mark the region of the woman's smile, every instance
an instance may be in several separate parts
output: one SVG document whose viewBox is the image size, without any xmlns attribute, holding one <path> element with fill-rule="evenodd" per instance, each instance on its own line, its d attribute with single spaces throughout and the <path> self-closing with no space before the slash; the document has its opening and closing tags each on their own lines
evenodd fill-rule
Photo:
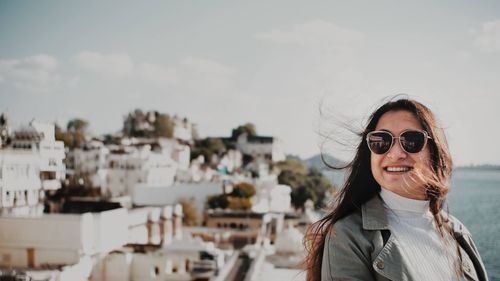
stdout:
<svg viewBox="0 0 500 281">
<path fill-rule="evenodd" d="M 388 166 L 383 168 L 385 172 L 393 174 L 402 174 L 411 171 L 413 168 L 414 167 L 406 166 Z"/>
</svg>

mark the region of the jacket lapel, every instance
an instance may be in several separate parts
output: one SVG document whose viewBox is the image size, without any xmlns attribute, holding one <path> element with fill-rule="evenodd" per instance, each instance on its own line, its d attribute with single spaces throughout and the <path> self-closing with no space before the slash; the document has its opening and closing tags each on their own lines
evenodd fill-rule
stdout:
<svg viewBox="0 0 500 281">
<path fill-rule="evenodd" d="M 401 252 L 401 248 L 398 244 L 398 241 L 391 235 L 385 244 L 381 243 L 379 248 L 374 249 L 376 256 L 372 264 L 374 270 L 379 274 L 390 280 L 413 281 L 411 275 L 408 271 L 408 267 Z M 376 231 L 389 230 L 389 226 L 388 221 L 383 204 L 382 200 L 378 195 L 373 198 L 363 205 L 362 210 L 363 229 Z"/>
</svg>

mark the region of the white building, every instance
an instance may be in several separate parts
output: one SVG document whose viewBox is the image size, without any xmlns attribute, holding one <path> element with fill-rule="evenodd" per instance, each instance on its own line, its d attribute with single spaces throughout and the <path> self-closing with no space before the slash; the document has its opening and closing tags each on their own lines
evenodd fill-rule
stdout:
<svg viewBox="0 0 500 281">
<path fill-rule="evenodd" d="M 19 267 L 39 267 L 43 265 L 57 265 L 78 263 L 82 257 L 97 254 L 107 253 L 126 244 L 128 235 L 128 215 L 126 209 L 121 208 L 95 213 L 71 214 L 45 214 L 38 216 L 0 216 L 0 250 L 0 266 Z"/>
<path fill-rule="evenodd" d="M 47 190 L 55 190 L 61 188 L 61 183 L 65 178 L 66 169 L 63 161 L 65 157 L 64 144 L 62 141 L 55 141 L 55 126 L 52 124 L 44 124 L 35 122 L 31 122 L 29 127 L 23 128 L 14 132 L 12 142 L 10 147 L 15 150 L 30 150 L 40 155 L 40 177 L 42 181 L 42 189 Z"/>
<path fill-rule="evenodd" d="M 271 280 L 285 280 L 302 281 L 306 280 L 305 272 L 302 268 L 302 262 L 305 256 L 305 249 L 303 245 L 303 241 L 304 235 L 297 229 L 290 225 L 277 234 L 274 245 L 264 244 L 262 248 L 257 245 L 246 248 L 250 255 L 255 256 L 244 280 L 250 281 Z"/>
<path fill-rule="evenodd" d="M 182 145 L 177 143 L 174 148 L 171 155 L 172 159 L 178 163 L 178 169 L 185 170 L 189 168 L 190 160 L 190 155 L 191 151 L 189 146 L 187 145 Z"/>
<path fill-rule="evenodd" d="M 284 185 L 278 184 L 278 181 L 276 175 L 270 175 L 263 178 L 259 178 L 256 182 L 256 195 L 253 199 L 252 211 L 261 213 L 270 212 L 289 212 L 292 210 L 291 205 L 291 189 L 288 185 Z"/>
<path fill-rule="evenodd" d="M 183 214 L 182 205 L 177 204 L 158 207 L 148 207 L 136 208 L 129 210 L 128 226 L 129 224 L 128 241 L 129 244 L 160 245 L 167 245 L 174 241 L 182 238 L 182 218 Z"/>
<path fill-rule="evenodd" d="M 203 278 L 200 280 L 207 280 L 214 276 L 216 272 L 224 266 L 225 262 L 225 253 L 214 247 L 214 244 L 210 242 L 204 242 L 198 238 L 191 238 L 189 236 L 170 244 L 163 248 L 142 253 L 132 252 L 126 250 L 116 251 L 107 256 L 102 262 L 100 276 L 94 275 L 93 281 L 116 281 L 139 280 L 149 281 L 162 280 L 190 281 L 196 278 Z"/>
<path fill-rule="evenodd" d="M 236 147 L 244 154 L 251 155 L 257 159 L 269 160 L 275 162 L 282 161 L 286 159 L 284 151 L 283 142 L 279 139 L 274 137 L 258 136 L 248 136 L 245 132 L 238 137 L 236 143 Z"/>
<path fill-rule="evenodd" d="M 202 182 L 200 183 L 179 183 L 169 186 L 152 186 L 148 187 L 140 186 L 139 185 L 135 187 L 132 195 L 132 200 L 135 205 L 144 206 L 156 206 L 171 205 L 176 203 L 181 199 L 194 199 L 197 208 L 200 213 L 203 211 L 206 198 L 211 195 L 221 194 L 222 190 L 222 182 Z"/>
<path fill-rule="evenodd" d="M 174 182 L 175 176 L 177 169 L 177 164 L 167 155 L 151 151 L 149 144 L 138 148 L 134 147 L 126 147 L 120 150 L 111 151 L 108 157 L 107 163 L 108 171 L 106 177 L 106 183 L 103 189 L 103 193 L 113 197 L 132 194 L 132 190 L 136 185 L 144 187 L 157 186 L 171 186 Z"/>
<path fill-rule="evenodd" d="M 23 151 L 8 149 L 0 150 L 0 214 L 35 214 L 43 212 L 43 205 L 41 205 L 39 200 L 44 197 L 44 193 L 42 189 L 42 184 L 40 178 L 40 155 L 35 153 L 31 150 Z"/>
<path fill-rule="evenodd" d="M 143 170 L 149 167 L 156 169 L 156 165 L 165 166 L 172 166 L 173 160 L 178 171 L 185 171 L 189 169 L 190 151 L 190 146 L 181 144 L 177 140 L 164 138 L 147 139 L 135 138 L 124 138 L 121 145 L 117 145 L 105 146 L 102 142 L 94 140 L 87 143 L 81 148 L 73 150 L 74 160 L 74 171 L 76 175 L 84 175 L 89 176 L 93 187 L 100 187 L 104 191 L 109 190 L 108 184 L 116 184 L 116 174 L 126 174 L 127 177 L 134 177 L 136 173 L 132 172 L 126 173 L 117 171 L 121 165 L 130 170 L 132 166 L 136 167 L 132 171 L 141 166 Z M 147 184 L 156 184 L 170 182 L 170 179 L 155 179 L 152 175 L 147 176 L 143 176 L 136 181 Z M 123 179 L 124 184 L 131 180 Z M 121 190 L 114 194 L 123 194 Z M 171 175 L 170 172 L 163 176 Z M 111 171 L 107 168 L 113 167 Z M 134 184 L 135 180 L 130 184 Z"/>
<path fill-rule="evenodd" d="M 101 187 L 105 186 L 106 181 L 107 169 L 107 158 L 110 152 L 109 148 L 105 146 L 102 142 L 93 140 L 87 143 L 81 148 L 74 149 L 73 153 L 74 165 L 74 170 L 75 174 L 83 175 L 87 175 L 90 177 L 91 183 L 93 187 Z"/>
<path fill-rule="evenodd" d="M 207 164 L 206 165 L 204 157 L 205 156 L 201 155 L 196 158 L 192 160 L 187 170 L 183 170 L 179 169 L 176 176 L 176 181 L 181 183 L 204 182 L 212 181 L 217 179 L 218 173 Z"/>
<path fill-rule="evenodd" d="M 95 213 L 71 214 L 45 214 L 37 216 L 0 216 L 0 267 L 4 268 L 21 269 L 37 280 L 51 280 L 70 281 L 89 280 L 93 267 L 93 259 L 122 247 L 127 243 L 128 233 L 128 215 L 126 209 L 121 208 Z"/>
<path fill-rule="evenodd" d="M 54 125 L 31 122 L 30 126 L 21 129 L 14 132 L 10 146 L 0 150 L 0 212 L 4 214 L 19 214 L 17 215 L 40 214 L 43 212 L 43 206 L 40 201 L 44 198 L 45 191 L 50 190 L 55 190 L 61 188 L 61 182 L 65 177 L 65 166 L 63 162 L 65 155 L 63 143 L 55 140 L 54 133 Z"/>
<path fill-rule="evenodd" d="M 243 160 L 243 156 L 241 152 L 237 150 L 231 149 L 230 149 L 222 156 L 217 167 L 219 171 L 224 171 L 228 173 L 231 173 L 238 169 L 242 166 Z"/>
<path fill-rule="evenodd" d="M 160 149 L 159 153 L 165 154 L 172 158 L 178 165 L 178 170 L 185 170 L 189 169 L 190 159 L 190 153 L 191 151 L 189 145 L 181 144 L 177 139 L 159 138 L 154 141 L 158 143 Z"/>
<path fill-rule="evenodd" d="M 122 268 L 118 271 L 112 272 L 107 272 L 103 264 L 114 256 L 113 252 L 125 250 L 124 246 L 129 243 L 147 246 L 156 245 L 166 247 L 174 241 L 180 241 L 182 237 L 182 205 L 157 207 L 128 210 L 121 208 L 92 213 L 74 214 L 45 214 L 38 216 L 0 216 L 0 268 L 22 269 L 27 272 L 29 276 L 37 276 L 41 278 L 35 280 L 53 280 L 68 281 L 83 280 L 130 280 L 122 279 L 103 278 L 105 274 L 111 275 L 132 270 L 131 268 Z M 173 251 L 159 255 L 169 257 L 172 262 L 172 272 L 177 267 L 179 272 L 183 269 L 185 258 L 196 260 L 193 253 L 188 248 L 188 255 Z M 143 266 L 152 267 L 157 266 L 157 262 L 153 259 L 150 264 L 141 264 L 139 256 L 138 261 L 139 269 Z M 145 275 L 140 271 L 136 271 L 136 276 Z M 106 269 L 112 269 L 112 265 Z"/>
<path fill-rule="evenodd" d="M 192 131 L 193 124 L 189 122 L 187 118 L 181 118 L 176 115 L 173 117 L 174 129 L 173 134 L 174 138 L 187 142 L 191 142 L 193 140 Z"/>
</svg>

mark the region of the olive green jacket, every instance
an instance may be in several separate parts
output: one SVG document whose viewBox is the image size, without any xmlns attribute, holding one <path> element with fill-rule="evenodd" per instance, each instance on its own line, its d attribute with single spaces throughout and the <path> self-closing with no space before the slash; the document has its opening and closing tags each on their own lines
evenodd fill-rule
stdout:
<svg viewBox="0 0 500 281">
<path fill-rule="evenodd" d="M 416 265 L 409 264 L 402 255 L 402 250 L 394 237 L 390 235 L 388 222 L 382 200 L 379 196 L 376 196 L 362 206 L 361 211 L 352 214 L 340 220 L 334 225 L 334 229 L 326 238 L 323 253 L 323 258 L 321 276 L 322 281 L 338 281 L 357 280 L 362 281 L 377 280 L 408 281 L 419 280 L 408 268 Z M 456 218 L 449 216 L 449 220 L 453 229 L 455 237 L 461 246 L 462 264 L 465 276 L 462 280 L 488 281 L 488 277 L 482 261 L 469 232 Z"/>
</svg>

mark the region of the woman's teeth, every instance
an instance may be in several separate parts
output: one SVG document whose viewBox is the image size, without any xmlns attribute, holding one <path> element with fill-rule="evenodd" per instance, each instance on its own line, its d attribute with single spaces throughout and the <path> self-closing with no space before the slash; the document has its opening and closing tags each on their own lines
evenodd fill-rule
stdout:
<svg viewBox="0 0 500 281">
<path fill-rule="evenodd" d="M 406 172 L 412 169 L 409 167 L 386 167 L 385 170 L 389 172 Z"/>
</svg>

